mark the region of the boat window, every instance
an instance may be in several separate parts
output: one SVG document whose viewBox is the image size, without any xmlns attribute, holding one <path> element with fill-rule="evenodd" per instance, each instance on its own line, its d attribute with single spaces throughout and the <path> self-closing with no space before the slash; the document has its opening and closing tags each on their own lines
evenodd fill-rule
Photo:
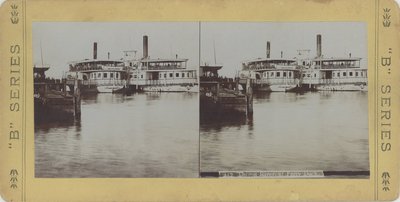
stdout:
<svg viewBox="0 0 400 202">
<path fill-rule="evenodd" d="M 103 78 L 107 78 L 107 73 L 103 73 Z"/>
<path fill-rule="evenodd" d="M 178 78 L 179 77 L 179 73 L 176 73 L 175 76 L 176 77 Z"/>
<path fill-rule="evenodd" d="M 276 77 L 280 77 L 280 72 L 277 72 L 276 75 Z"/>
<path fill-rule="evenodd" d="M 353 76 L 353 72 L 349 72 L 349 76 Z"/>
<path fill-rule="evenodd" d="M 286 77 L 286 74 L 288 73 L 284 72 L 283 73 L 283 77 Z"/>
<path fill-rule="evenodd" d="M 173 77 L 173 73 L 170 73 L 169 76 L 171 79 Z"/>
</svg>

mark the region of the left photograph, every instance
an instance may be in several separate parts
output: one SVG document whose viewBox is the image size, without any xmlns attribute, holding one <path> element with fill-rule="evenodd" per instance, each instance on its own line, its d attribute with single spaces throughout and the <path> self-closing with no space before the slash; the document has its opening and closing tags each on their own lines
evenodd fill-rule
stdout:
<svg viewBox="0 0 400 202">
<path fill-rule="evenodd" d="M 32 26 L 33 74 L 34 78 L 35 172 L 35 178 L 198 178 L 199 158 L 199 92 L 198 79 L 199 55 L 199 26 L 197 22 L 129 22 L 107 23 L 59 22 L 34 22 Z"/>
</svg>

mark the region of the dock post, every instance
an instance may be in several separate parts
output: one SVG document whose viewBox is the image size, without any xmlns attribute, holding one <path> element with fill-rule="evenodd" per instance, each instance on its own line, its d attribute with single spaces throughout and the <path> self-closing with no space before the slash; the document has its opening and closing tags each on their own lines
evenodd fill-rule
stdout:
<svg viewBox="0 0 400 202">
<path fill-rule="evenodd" d="M 81 98 L 79 84 L 78 79 L 75 79 L 74 84 L 74 93 L 73 97 L 74 111 L 74 116 L 76 120 L 80 120 L 81 112 Z"/>
<path fill-rule="evenodd" d="M 247 104 L 247 116 L 250 117 L 252 116 L 253 112 L 253 91 L 251 83 L 252 83 L 250 78 L 247 78 L 246 85 L 246 96 L 247 100 L 246 98 Z"/>
<path fill-rule="evenodd" d="M 62 79 L 62 90 L 64 94 L 65 97 L 67 95 L 66 86 L 66 79 Z"/>
</svg>

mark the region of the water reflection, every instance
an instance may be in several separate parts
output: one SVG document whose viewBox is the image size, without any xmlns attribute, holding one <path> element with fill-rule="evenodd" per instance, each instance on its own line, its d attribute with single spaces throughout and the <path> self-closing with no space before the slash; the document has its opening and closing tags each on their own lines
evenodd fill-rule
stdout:
<svg viewBox="0 0 400 202">
<path fill-rule="evenodd" d="M 210 123 L 202 122 L 200 130 L 200 156 L 201 161 L 200 168 L 202 172 L 208 172 L 226 170 L 301 170 L 305 169 L 339 171 L 369 170 L 368 147 L 368 107 L 367 92 L 312 92 L 299 94 L 295 93 L 276 93 L 259 93 L 254 95 L 254 112 L 252 121 L 244 121 L 235 122 L 224 120 L 218 123 Z"/>
<path fill-rule="evenodd" d="M 198 177 L 198 134 L 199 128 L 198 99 L 197 94 L 175 93 L 139 93 L 128 96 L 113 94 L 85 95 L 82 100 L 82 113 L 80 122 L 64 123 L 44 123 L 35 125 L 35 177 L 179 177 Z"/>
</svg>

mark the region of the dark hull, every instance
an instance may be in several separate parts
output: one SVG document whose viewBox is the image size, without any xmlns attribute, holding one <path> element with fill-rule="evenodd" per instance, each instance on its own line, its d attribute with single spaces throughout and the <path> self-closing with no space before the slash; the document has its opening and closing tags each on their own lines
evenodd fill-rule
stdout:
<svg viewBox="0 0 400 202">
<path fill-rule="evenodd" d="M 58 100 L 52 100 L 45 102 L 41 99 L 39 98 L 35 98 L 34 101 L 34 119 L 36 123 L 44 122 L 63 121 L 73 121 L 75 117 L 75 108 L 72 99 Z"/>
<path fill-rule="evenodd" d="M 246 118 L 247 112 L 247 104 L 246 97 L 242 96 L 226 98 L 218 98 L 218 102 L 211 97 L 208 97 L 204 95 L 200 95 L 200 122 L 205 123 L 224 119 L 226 121 L 232 120 L 232 121 L 236 120 L 240 120 Z"/>
</svg>

